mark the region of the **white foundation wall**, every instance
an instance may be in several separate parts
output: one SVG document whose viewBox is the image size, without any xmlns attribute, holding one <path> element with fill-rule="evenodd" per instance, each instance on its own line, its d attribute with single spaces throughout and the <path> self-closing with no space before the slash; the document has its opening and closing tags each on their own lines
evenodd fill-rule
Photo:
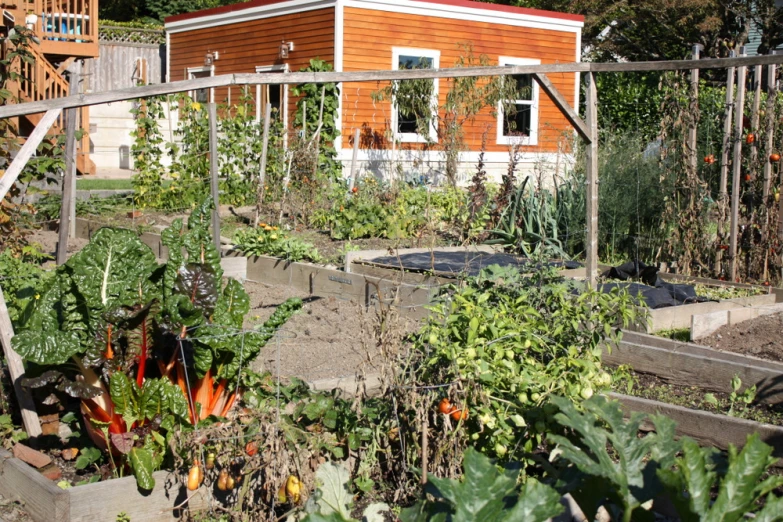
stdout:
<svg viewBox="0 0 783 522">
<path fill-rule="evenodd" d="M 446 183 L 446 164 L 444 154 L 438 151 L 378 150 L 360 150 L 357 154 L 356 169 L 357 177 L 373 176 L 384 181 L 398 180 L 413 181 L 425 180 L 429 184 L 442 185 Z M 573 153 L 538 153 L 522 152 L 517 155 L 516 176 L 520 180 L 529 175 L 538 187 L 552 188 L 556 180 L 561 181 L 566 174 L 574 169 L 576 159 Z M 484 153 L 484 167 L 489 183 L 500 183 L 504 174 L 508 172 L 510 155 L 504 152 Z M 479 153 L 467 152 L 460 154 L 458 170 L 458 185 L 467 186 L 476 172 L 479 158 Z M 349 149 L 343 149 L 338 153 L 343 165 L 343 175 L 347 179 L 351 176 L 353 151 Z"/>
</svg>

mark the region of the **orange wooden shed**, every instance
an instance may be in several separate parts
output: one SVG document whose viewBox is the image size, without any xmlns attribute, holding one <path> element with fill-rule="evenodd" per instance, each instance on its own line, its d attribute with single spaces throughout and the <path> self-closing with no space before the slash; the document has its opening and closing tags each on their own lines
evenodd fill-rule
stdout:
<svg viewBox="0 0 783 522">
<path fill-rule="evenodd" d="M 451 68 L 469 45 L 474 56 L 484 55 L 491 66 L 580 62 L 583 16 L 462 0 L 254 0 L 247 2 L 169 17 L 165 22 L 167 37 L 167 81 L 233 73 L 298 71 L 316 57 L 331 63 L 336 71 L 362 71 L 417 66 Z M 460 155 L 464 179 L 468 179 L 477 161 L 484 135 L 486 135 L 485 161 L 488 173 L 498 175 L 505 170 L 511 143 L 519 146 L 522 169 L 545 165 L 561 169 L 570 156 L 573 130 L 557 108 L 528 76 L 516 79 L 531 87 L 522 99 L 514 100 L 517 110 L 515 116 L 506 116 L 496 107 L 488 107 L 463 127 L 467 150 Z M 413 124 L 401 117 L 389 102 L 373 102 L 371 94 L 384 88 L 384 82 L 359 82 L 341 85 L 339 124 L 342 134 L 335 145 L 343 162 L 351 160 L 353 136 L 357 128 L 362 132 L 358 156 L 365 170 L 382 171 L 392 162 L 402 162 L 408 171 L 442 172 L 444 157 L 435 132 L 430 137 L 418 135 Z M 278 107 L 288 122 L 295 103 L 284 86 L 262 86 L 253 95 L 264 105 L 267 101 Z M 574 107 L 578 106 L 579 73 L 548 74 L 552 83 Z M 219 103 L 240 95 L 238 88 L 229 93 L 226 89 L 192 94 Z M 450 86 L 450 79 L 435 80 L 435 91 L 441 104 Z"/>
</svg>

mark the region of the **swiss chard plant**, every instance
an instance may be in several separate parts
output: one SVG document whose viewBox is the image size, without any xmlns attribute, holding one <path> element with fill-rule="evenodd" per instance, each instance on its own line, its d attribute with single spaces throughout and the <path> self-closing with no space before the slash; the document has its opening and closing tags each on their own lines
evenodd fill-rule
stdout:
<svg viewBox="0 0 783 522">
<path fill-rule="evenodd" d="M 210 199 L 194 210 L 186 224 L 177 219 L 161 237 L 170 254 L 168 262 L 159 266 L 152 251 L 131 231 L 117 228 L 100 229 L 87 246 L 57 269 L 25 311 L 26 320 L 13 340 L 13 346 L 31 366 L 26 387 L 55 387 L 60 393 L 79 399 L 87 432 L 98 447 L 108 450 L 110 456 L 126 460 L 144 490 L 153 488 L 152 470 L 161 465 L 166 449 L 164 434 L 179 425 L 195 425 L 212 415 L 225 417 L 242 391 L 236 385 L 243 367 L 257 356 L 260 349 L 274 334 L 273 327 L 259 331 L 244 331 L 242 322 L 249 309 L 249 297 L 240 283 L 232 279 L 223 284 L 219 255 L 209 234 L 210 204 Z"/>
</svg>

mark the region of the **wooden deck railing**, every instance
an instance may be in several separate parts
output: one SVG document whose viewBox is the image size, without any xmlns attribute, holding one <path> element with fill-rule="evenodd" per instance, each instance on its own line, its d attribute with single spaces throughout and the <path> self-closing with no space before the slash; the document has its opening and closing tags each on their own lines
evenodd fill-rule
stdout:
<svg viewBox="0 0 783 522">
<path fill-rule="evenodd" d="M 31 63 L 21 62 L 21 74 L 22 80 L 19 87 L 19 98 L 24 102 L 43 101 L 68 96 L 70 92 L 69 83 L 61 72 L 50 63 L 41 53 L 37 46 L 30 46 L 27 50 L 33 54 L 35 60 Z M 54 125 L 63 129 L 64 123 L 62 115 Z"/>
<path fill-rule="evenodd" d="M 26 0 L 21 3 L 25 12 L 37 14 L 38 18 L 34 32 L 41 40 L 80 43 L 88 43 L 97 42 L 98 36 L 98 0 Z"/>
</svg>

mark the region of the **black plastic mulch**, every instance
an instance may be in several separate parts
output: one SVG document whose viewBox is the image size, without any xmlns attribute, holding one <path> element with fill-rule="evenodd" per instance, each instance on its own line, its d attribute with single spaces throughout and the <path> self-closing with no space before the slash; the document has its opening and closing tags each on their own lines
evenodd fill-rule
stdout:
<svg viewBox="0 0 783 522">
<path fill-rule="evenodd" d="M 643 301 L 649 308 L 654 309 L 709 301 L 709 299 L 697 295 L 693 285 L 669 283 L 660 278 L 658 274 L 658 268 L 647 265 L 641 262 L 629 262 L 617 267 L 612 267 L 601 275 L 607 279 L 618 279 L 622 281 L 639 280 L 646 284 L 631 282 L 612 282 L 600 284 L 597 289 L 606 292 L 610 292 L 615 288 L 624 288 L 639 301 Z"/>
</svg>

